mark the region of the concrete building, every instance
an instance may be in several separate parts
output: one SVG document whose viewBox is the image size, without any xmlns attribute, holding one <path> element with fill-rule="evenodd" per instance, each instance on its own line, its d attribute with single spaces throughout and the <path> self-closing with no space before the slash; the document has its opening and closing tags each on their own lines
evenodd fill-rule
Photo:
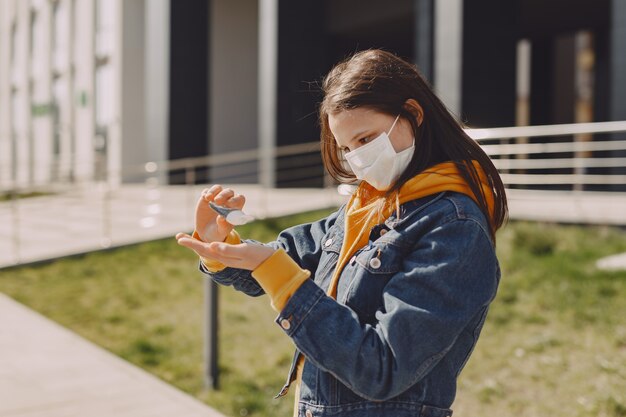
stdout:
<svg viewBox="0 0 626 417">
<path fill-rule="evenodd" d="M 141 165 L 148 161 L 167 159 L 168 32 L 169 0 L 0 0 L 0 189 L 55 183 L 76 182 L 87 183 L 106 179 L 113 185 L 141 177 Z"/>
<path fill-rule="evenodd" d="M 615 120 L 626 120 L 626 4 L 621 0 L 396 0 L 392 2 L 373 0 L 0 0 L 0 187 L 59 181 L 90 181 L 106 179 L 112 184 L 140 180 L 142 165 L 148 162 L 258 149 L 261 159 L 196 172 L 198 180 L 252 182 L 283 186 L 321 185 L 322 171 L 318 155 L 297 160 L 276 156 L 275 147 L 317 140 L 316 106 L 320 98 L 318 83 L 335 62 L 357 50 L 381 46 L 417 63 L 451 110 L 471 127 L 485 127 Z M 170 175 L 170 183 L 182 182 L 181 176 Z"/>
</svg>

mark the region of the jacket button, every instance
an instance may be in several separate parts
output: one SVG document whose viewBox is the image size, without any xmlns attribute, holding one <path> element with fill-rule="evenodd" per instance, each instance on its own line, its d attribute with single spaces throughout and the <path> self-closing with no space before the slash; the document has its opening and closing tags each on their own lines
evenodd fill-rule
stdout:
<svg viewBox="0 0 626 417">
<path fill-rule="evenodd" d="M 311 410 L 307 409 L 305 413 L 305 416 L 307 417 L 311 417 L 313 416 L 313 412 L 312 414 Z"/>
<path fill-rule="evenodd" d="M 281 327 L 285 330 L 289 330 L 291 326 L 291 324 L 289 320 L 287 319 L 282 319 L 280 322 Z"/>
<path fill-rule="evenodd" d="M 333 241 L 333 240 L 334 239 L 330 238 L 326 240 L 324 244 L 325 247 L 327 247 L 331 245 Z"/>
<path fill-rule="evenodd" d="M 369 264 L 373 269 L 377 269 L 380 268 L 381 264 L 381 262 L 378 258 L 374 258 L 370 260 Z"/>
<path fill-rule="evenodd" d="M 380 235 L 381 237 L 387 233 L 387 230 L 385 229 L 381 229 L 380 231 Z"/>
</svg>

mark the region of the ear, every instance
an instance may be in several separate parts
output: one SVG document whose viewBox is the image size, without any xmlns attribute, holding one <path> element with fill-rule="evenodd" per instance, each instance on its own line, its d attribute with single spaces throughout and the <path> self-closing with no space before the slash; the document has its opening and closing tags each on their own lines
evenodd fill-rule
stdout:
<svg viewBox="0 0 626 417">
<path fill-rule="evenodd" d="M 423 121 L 424 114 L 422 106 L 414 99 L 410 98 L 405 102 L 404 106 L 403 106 L 405 110 L 409 111 L 417 119 L 418 125 L 420 127 Z"/>
</svg>

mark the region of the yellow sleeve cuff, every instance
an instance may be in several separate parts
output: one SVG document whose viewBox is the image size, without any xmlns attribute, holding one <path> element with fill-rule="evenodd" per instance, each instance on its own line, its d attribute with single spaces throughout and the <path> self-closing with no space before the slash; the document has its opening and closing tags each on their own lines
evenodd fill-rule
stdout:
<svg viewBox="0 0 626 417">
<path fill-rule="evenodd" d="M 310 271 L 302 269 L 282 248 L 276 251 L 256 268 L 252 271 L 252 275 L 271 298 L 271 304 L 273 309 L 279 312 L 284 308 L 290 298 L 306 279 L 310 278 Z"/>
<path fill-rule="evenodd" d="M 208 272 L 215 273 L 220 271 L 226 268 L 226 265 L 216 260 L 208 258 L 200 257 L 203 264 L 208 271 Z M 238 233 L 233 229 L 225 239 L 224 242 L 233 245 L 241 243 L 241 239 Z M 194 230 L 192 237 L 198 240 L 202 241 L 198 233 Z"/>
</svg>

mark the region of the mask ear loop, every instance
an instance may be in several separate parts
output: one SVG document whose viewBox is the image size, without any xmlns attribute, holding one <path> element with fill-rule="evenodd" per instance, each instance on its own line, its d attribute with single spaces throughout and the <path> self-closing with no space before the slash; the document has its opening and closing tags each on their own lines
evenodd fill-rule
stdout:
<svg viewBox="0 0 626 417">
<path fill-rule="evenodd" d="M 400 114 L 398 114 L 398 115 L 394 121 L 391 127 L 387 133 L 387 135 L 390 135 L 391 132 L 395 126 L 398 120 L 399 120 Z"/>
</svg>

